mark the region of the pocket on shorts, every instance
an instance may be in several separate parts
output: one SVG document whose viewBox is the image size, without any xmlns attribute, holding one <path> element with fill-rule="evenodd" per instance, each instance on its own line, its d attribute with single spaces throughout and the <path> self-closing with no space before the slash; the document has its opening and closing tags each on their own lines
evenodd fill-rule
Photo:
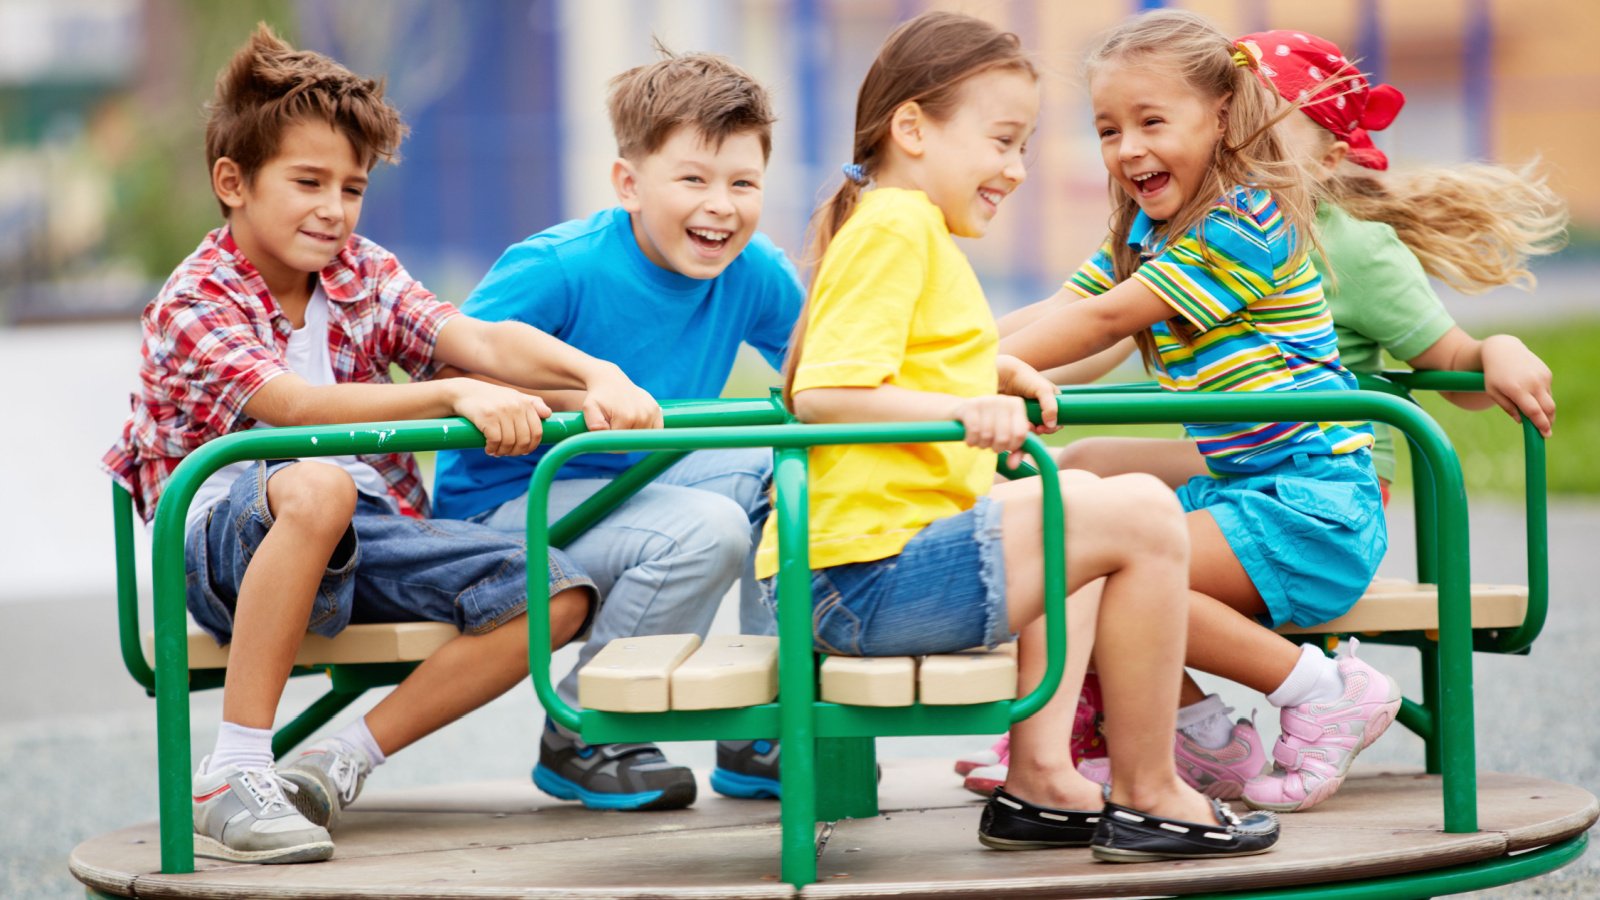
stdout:
<svg viewBox="0 0 1600 900">
<path fill-rule="evenodd" d="M 1355 530 L 1363 528 L 1373 515 L 1373 511 L 1363 499 L 1360 487 L 1354 483 L 1287 476 L 1277 476 L 1275 484 L 1278 499 L 1287 506 L 1304 515 Z"/>
<path fill-rule="evenodd" d="M 845 604 L 843 595 L 824 572 L 815 572 L 812 578 L 814 644 L 819 651 L 833 655 L 862 656 L 861 643 L 861 621 L 858 615 Z"/>
</svg>

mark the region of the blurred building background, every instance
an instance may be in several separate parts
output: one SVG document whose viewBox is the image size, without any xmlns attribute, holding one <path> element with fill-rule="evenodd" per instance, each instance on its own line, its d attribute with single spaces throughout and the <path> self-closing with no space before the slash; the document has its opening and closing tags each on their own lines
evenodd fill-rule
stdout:
<svg viewBox="0 0 1600 900">
<path fill-rule="evenodd" d="M 1041 297 L 1100 240 L 1105 220 L 1105 181 L 1077 73 L 1080 51 L 1095 33 L 1152 1 L 965 0 L 476 0 L 470 3 L 374 0 L 0 0 L 0 324 L 129 316 L 216 220 L 201 145 L 202 109 L 217 69 L 261 19 L 296 44 L 328 53 L 363 74 L 382 75 L 412 129 L 401 167 L 377 173 L 359 231 L 396 251 L 409 268 L 447 299 L 461 299 L 506 245 L 550 225 L 612 203 L 607 166 L 615 150 L 604 113 L 605 82 L 614 74 L 652 58 L 652 37 L 677 50 L 710 50 L 730 56 L 771 87 L 779 114 L 762 228 L 797 253 L 809 211 L 847 160 L 855 91 L 883 36 L 898 22 L 930 7 L 958 8 L 1020 33 L 1048 73 L 1030 184 L 1009 203 L 990 238 L 967 246 L 998 308 Z M 1600 170 L 1588 161 L 1600 134 L 1600 2 L 1573 0 L 1196 0 L 1176 4 L 1207 14 L 1233 34 L 1279 26 L 1312 30 L 1338 42 L 1368 70 L 1404 88 L 1410 100 L 1398 122 L 1377 139 L 1399 167 L 1483 158 L 1513 163 L 1540 156 L 1574 213 L 1575 254 L 1590 248 L 1600 230 Z"/>
</svg>

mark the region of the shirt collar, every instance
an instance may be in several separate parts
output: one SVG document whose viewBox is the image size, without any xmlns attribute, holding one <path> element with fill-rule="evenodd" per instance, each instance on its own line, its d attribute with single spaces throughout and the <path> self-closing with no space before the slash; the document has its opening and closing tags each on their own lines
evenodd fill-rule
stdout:
<svg viewBox="0 0 1600 900">
<path fill-rule="evenodd" d="M 1128 245 L 1142 251 L 1150 249 L 1147 243 L 1152 239 L 1156 224 L 1141 208 L 1137 213 L 1129 229 L 1127 240 Z"/>
</svg>

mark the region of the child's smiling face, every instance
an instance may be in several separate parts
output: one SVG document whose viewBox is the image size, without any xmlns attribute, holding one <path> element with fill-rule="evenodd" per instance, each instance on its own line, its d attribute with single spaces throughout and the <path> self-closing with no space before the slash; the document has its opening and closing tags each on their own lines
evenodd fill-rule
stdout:
<svg viewBox="0 0 1600 900">
<path fill-rule="evenodd" d="M 648 259 L 659 267 L 698 279 L 716 278 L 740 254 L 755 232 L 762 209 L 762 186 L 766 159 L 759 136 L 754 132 L 732 133 L 716 147 L 694 127 L 680 127 L 655 151 L 636 161 L 620 159 L 613 166 L 613 183 L 622 206 L 630 213 L 635 240 Z"/>
<path fill-rule="evenodd" d="M 1165 221 L 1176 215 L 1201 187 L 1223 131 L 1225 98 L 1206 99 L 1186 85 L 1181 74 L 1172 68 L 1135 59 L 1111 61 L 1094 72 L 1090 85 L 1095 127 L 1100 139 L 1103 161 L 1109 174 L 1152 220 Z"/>
<path fill-rule="evenodd" d="M 1037 80 L 1029 73 L 1006 68 L 977 74 L 961 86 L 961 102 L 947 121 L 926 121 L 925 162 L 917 184 L 942 211 L 951 234 L 966 237 L 984 236 L 1002 201 L 1025 180 L 1024 150 L 1036 122 L 1040 98 Z"/>
</svg>

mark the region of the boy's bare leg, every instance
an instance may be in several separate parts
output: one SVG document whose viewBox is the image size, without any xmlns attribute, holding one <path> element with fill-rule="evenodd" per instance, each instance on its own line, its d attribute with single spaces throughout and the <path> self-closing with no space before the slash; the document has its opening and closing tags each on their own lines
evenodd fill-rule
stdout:
<svg viewBox="0 0 1600 900">
<path fill-rule="evenodd" d="M 272 472 L 265 491 L 274 522 L 249 563 L 239 588 L 224 688 L 222 720 L 251 728 L 271 729 L 283 689 L 306 630 L 318 586 L 333 554 L 349 528 L 358 495 L 350 475 L 333 465 L 298 463 Z"/>
<path fill-rule="evenodd" d="M 528 676 L 528 632 L 525 617 L 519 616 L 482 635 L 460 635 L 437 650 L 365 716 L 367 726 L 385 757 L 493 700 Z M 586 588 L 569 588 L 550 599 L 552 650 L 565 645 L 582 625 L 588 611 L 589 593 Z"/>
</svg>

